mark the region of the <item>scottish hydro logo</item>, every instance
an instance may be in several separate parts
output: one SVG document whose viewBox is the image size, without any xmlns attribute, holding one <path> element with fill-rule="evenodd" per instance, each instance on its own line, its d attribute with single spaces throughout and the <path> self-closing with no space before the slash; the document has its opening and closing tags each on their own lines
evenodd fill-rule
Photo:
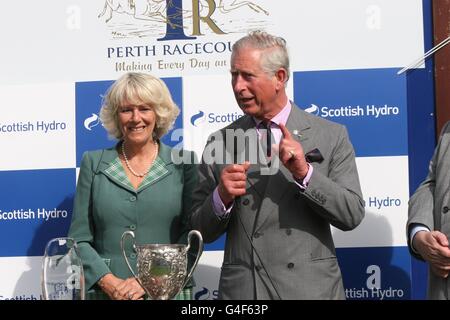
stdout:
<svg viewBox="0 0 450 320">
<path fill-rule="evenodd" d="M 205 120 L 205 116 L 204 112 L 200 110 L 198 113 L 193 115 L 190 120 L 192 125 L 196 127 L 197 127 L 197 125 L 204 122 Z"/>
<path fill-rule="evenodd" d="M 331 104 L 323 105 L 316 103 L 310 103 L 304 110 L 309 113 L 331 121 L 344 125 L 347 129 L 353 146 L 358 157 L 367 156 L 385 156 L 402 155 L 407 154 L 406 119 L 406 112 L 401 112 L 405 110 L 394 104 L 372 104 L 336 105 Z M 380 133 L 379 128 L 383 128 Z"/>
<path fill-rule="evenodd" d="M 206 123 L 210 124 L 214 124 L 216 123 L 225 125 L 233 122 L 243 116 L 243 114 L 238 112 L 220 113 L 211 112 L 206 114 L 204 111 L 200 110 L 198 112 L 191 116 L 190 123 L 191 121 L 192 126 L 197 127 Z"/>
<path fill-rule="evenodd" d="M 107 132 L 103 127 L 99 114 L 99 108 L 102 104 L 103 95 L 108 89 L 112 83 L 112 81 L 93 81 L 91 82 L 77 82 L 75 85 L 76 117 L 76 163 L 79 167 L 83 153 L 88 150 L 94 150 L 112 147 L 116 143 L 109 139 Z"/>
<path fill-rule="evenodd" d="M 404 78 L 397 76 L 395 69 L 361 69 L 359 70 L 342 70 L 299 72 L 294 72 L 294 100 L 296 104 L 306 111 L 330 121 L 338 123 L 345 126 L 355 150 L 357 157 L 390 156 L 408 155 L 407 120 L 407 100 L 406 91 L 407 85 Z"/>
<path fill-rule="evenodd" d="M 5 133 L 14 133 L 31 132 L 42 133 L 46 134 L 55 132 L 56 131 L 65 131 L 68 127 L 67 123 L 63 121 L 50 120 L 50 121 L 37 120 L 35 121 L 28 121 L 24 122 L 18 121 L 19 122 L 1 123 L 0 121 L 0 134 Z"/>
<path fill-rule="evenodd" d="M 86 130 L 91 131 L 93 127 L 96 127 L 100 122 L 100 120 L 97 114 L 93 113 L 92 114 L 92 115 L 84 120 L 84 126 Z"/>
<path fill-rule="evenodd" d="M 315 104 L 311 104 L 310 107 L 305 108 L 304 110 L 309 113 L 326 118 L 354 117 L 369 117 L 377 119 L 383 117 L 394 117 L 400 115 L 400 111 L 399 107 L 386 104 L 382 105 L 376 105 L 372 104 L 351 106 L 352 105 L 344 106 L 319 106 Z"/>
<path fill-rule="evenodd" d="M 196 300 L 217 300 L 218 298 L 218 290 L 214 290 L 206 288 L 207 287 L 202 287 L 202 289 L 201 289 L 195 293 L 194 298 Z"/>
<path fill-rule="evenodd" d="M 76 168 L 67 169 L 41 169 L 29 171 L 0 171 L 0 190 L 9 190 L 11 183 L 16 186 L 20 186 L 20 192 L 13 192 L 2 198 L 0 205 L 0 243 L 9 245 L 0 245 L 0 257 L 23 256 L 40 256 L 45 245 L 46 239 L 60 236 L 66 233 L 70 226 L 76 183 Z M 11 241 L 12 234 L 18 241 Z"/>
<path fill-rule="evenodd" d="M 313 114 L 318 116 L 320 112 L 320 108 L 316 105 L 312 103 L 310 107 L 305 109 L 306 112 Z"/>
<path fill-rule="evenodd" d="M 337 251 L 339 262 L 343 275 L 346 298 L 350 300 L 358 299 L 369 300 L 398 300 L 409 299 L 411 292 L 410 255 L 407 247 L 400 247 L 375 247 L 353 248 L 338 248 Z"/>
<path fill-rule="evenodd" d="M 382 287 L 381 279 L 382 269 L 379 265 L 370 265 L 366 267 L 366 272 L 368 276 L 366 280 L 365 287 L 353 288 L 345 288 L 346 299 L 350 299 L 378 300 L 393 300 L 404 299 L 406 295 L 405 289 L 389 285 Z"/>
</svg>

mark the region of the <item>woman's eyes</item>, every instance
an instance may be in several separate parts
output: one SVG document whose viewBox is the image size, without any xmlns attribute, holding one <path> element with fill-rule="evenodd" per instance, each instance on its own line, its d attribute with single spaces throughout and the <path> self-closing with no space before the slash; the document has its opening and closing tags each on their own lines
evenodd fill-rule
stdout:
<svg viewBox="0 0 450 320">
<path fill-rule="evenodd" d="M 126 113 L 133 112 L 134 109 L 136 109 L 140 112 L 148 112 L 152 111 L 152 108 L 147 106 L 140 106 L 135 108 L 129 107 L 121 108 L 120 111 L 122 113 Z"/>
</svg>

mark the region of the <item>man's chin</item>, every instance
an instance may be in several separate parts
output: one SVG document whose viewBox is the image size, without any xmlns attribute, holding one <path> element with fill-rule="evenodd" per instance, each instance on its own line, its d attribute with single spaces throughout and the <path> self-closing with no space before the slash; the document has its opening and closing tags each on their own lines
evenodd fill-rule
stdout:
<svg viewBox="0 0 450 320">
<path fill-rule="evenodd" d="M 141 135 L 135 134 L 137 135 L 130 135 L 128 136 L 128 140 L 129 140 L 131 144 L 137 144 L 137 145 L 145 143 L 148 141 L 149 137 L 147 134 L 139 134 Z"/>
<path fill-rule="evenodd" d="M 258 113 L 258 109 L 255 105 L 251 105 L 247 104 L 248 105 L 240 105 L 241 110 L 246 114 L 252 116 L 256 115 Z"/>
</svg>

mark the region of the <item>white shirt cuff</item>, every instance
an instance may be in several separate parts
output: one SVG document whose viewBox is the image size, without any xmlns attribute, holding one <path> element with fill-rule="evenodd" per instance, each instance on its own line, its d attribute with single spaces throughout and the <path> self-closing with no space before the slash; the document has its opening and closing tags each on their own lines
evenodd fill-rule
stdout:
<svg viewBox="0 0 450 320">
<path fill-rule="evenodd" d="M 228 209 L 227 209 L 221 199 L 218 191 L 218 187 L 216 187 L 213 193 L 213 204 L 214 212 L 219 218 L 223 219 L 227 218 L 233 207 L 234 201 L 231 205 Z"/>
<path fill-rule="evenodd" d="M 409 236 L 410 241 L 410 245 L 413 251 L 414 252 L 418 254 L 418 253 L 414 247 L 413 244 L 413 240 L 415 235 L 420 231 L 425 231 L 429 232 L 430 231 L 428 228 L 421 224 L 413 224 L 413 225 L 410 232 L 410 238 Z"/>
<path fill-rule="evenodd" d="M 306 189 L 308 185 L 313 172 L 313 166 L 309 163 L 307 163 L 308 167 L 308 171 L 305 177 L 301 182 L 301 180 L 297 180 L 294 176 L 294 180 L 295 182 L 299 187 L 302 191 Z"/>
</svg>

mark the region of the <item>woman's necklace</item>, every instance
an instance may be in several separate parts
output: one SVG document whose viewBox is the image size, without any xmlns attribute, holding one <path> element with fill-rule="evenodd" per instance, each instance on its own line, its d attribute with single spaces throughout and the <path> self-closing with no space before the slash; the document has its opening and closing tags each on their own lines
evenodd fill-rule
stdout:
<svg viewBox="0 0 450 320">
<path fill-rule="evenodd" d="M 149 166 L 145 173 L 137 173 L 131 166 L 125 152 L 125 141 L 123 141 L 121 147 L 123 156 L 124 156 L 125 163 L 130 172 L 135 176 L 141 178 L 148 174 L 152 166 L 158 152 L 158 145 L 156 141 L 154 141 L 155 149 L 154 153 L 153 153 L 151 161 Z"/>
</svg>

